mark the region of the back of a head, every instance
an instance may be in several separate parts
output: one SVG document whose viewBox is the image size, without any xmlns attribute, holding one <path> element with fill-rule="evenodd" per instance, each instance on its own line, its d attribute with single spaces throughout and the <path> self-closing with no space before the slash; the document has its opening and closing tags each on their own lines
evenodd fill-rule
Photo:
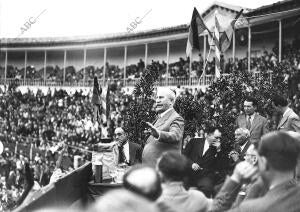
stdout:
<svg viewBox="0 0 300 212">
<path fill-rule="evenodd" d="M 186 157 L 175 151 L 169 151 L 164 153 L 163 153 L 161 157 L 158 159 L 157 166 L 158 170 L 162 176 L 163 181 L 184 181 L 189 169 L 189 163 Z"/>
<path fill-rule="evenodd" d="M 297 158 L 299 154 L 300 149 L 298 141 L 294 137 L 290 136 L 287 132 L 274 131 L 263 136 L 259 145 L 258 150 L 260 156 L 264 156 L 267 160 L 271 167 L 275 170 L 284 172 L 285 171 L 292 171 L 295 169 L 297 162 Z"/>
<path fill-rule="evenodd" d="M 153 168 L 143 165 L 137 165 L 135 166 L 134 166 L 125 173 L 123 177 L 123 185 L 126 189 L 143 196 L 149 200 L 154 201 L 161 195 L 162 191 L 160 179 L 158 173 Z"/>
<path fill-rule="evenodd" d="M 272 99 L 273 102 L 275 106 L 279 106 L 284 107 L 288 106 L 288 102 L 287 99 L 280 95 L 275 95 Z"/>
<path fill-rule="evenodd" d="M 251 96 L 247 96 L 245 99 L 245 101 L 250 102 L 252 102 L 254 107 L 257 107 L 258 105 L 258 101 L 256 100 L 257 99 Z"/>
<path fill-rule="evenodd" d="M 108 192 L 103 196 L 98 199 L 95 204 L 91 206 L 88 210 L 88 212 L 96 211 L 107 212 L 141 212 L 139 211 L 148 212 L 156 212 L 158 211 L 157 207 L 153 203 L 146 199 L 134 193 L 124 189 L 116 189 L 118 190 L 113 190 Z"/>
</svg>

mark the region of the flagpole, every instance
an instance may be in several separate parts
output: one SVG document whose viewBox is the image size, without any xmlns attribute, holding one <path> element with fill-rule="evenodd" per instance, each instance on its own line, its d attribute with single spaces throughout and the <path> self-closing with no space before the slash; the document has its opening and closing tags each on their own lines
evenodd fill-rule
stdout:
<svg viewBox="0 0 300 212">
<path fill-rule="evenodd" d="M 192 67 L 193 53 L 192 49 L 190 50 L 190 54 L 189 69 L 189 84 L 191 87 L 191 77 Z"/>
<path fill-rule="evenodd" d="M 206 67 L 208 60 L 209 57 L 211 52 L 211 47 L 210 45 L 209 51 L 204 63 L 202 75 L 200 77 L 198 81 L 198 85 L 200 85 L 201 78 L 203 77 L 204 85 L 205 85 L 206 70 Z"/>
</svg>

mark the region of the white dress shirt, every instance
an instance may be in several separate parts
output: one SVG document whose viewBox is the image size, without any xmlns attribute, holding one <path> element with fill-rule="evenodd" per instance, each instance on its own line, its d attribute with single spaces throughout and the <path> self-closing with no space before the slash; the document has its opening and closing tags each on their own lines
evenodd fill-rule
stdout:
<svg viewBox="0 0 300 212">
<path fill-rule="evenodd" d="M 129 150 L 129 144 L 130 143 L 126 142 L 123 147 L 124 148 L 124 152 L 126 159 L 127 163 L 128 162 L 130 161 Z"/>
<path fill-rule="evenodd" d="M 204 144 L 202 156 L 206 153 L 209 148 L 210 145 L 209 144 L 207 140 L 205 138 L 205 143 Z"/>
</svg>

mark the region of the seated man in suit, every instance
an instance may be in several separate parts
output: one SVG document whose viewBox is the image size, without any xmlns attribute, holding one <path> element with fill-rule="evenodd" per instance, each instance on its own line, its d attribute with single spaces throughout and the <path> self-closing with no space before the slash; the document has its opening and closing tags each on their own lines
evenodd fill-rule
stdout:
<svg viewBox="0 0 300 212">
<path fill-rule="evenodd" d="M 207 134 L 206 138 L 196 138 L 192 139 L 186 146 L 185 150 L 183 152 L 190 161 L 192 170 L 191 177 L 191 186 L 195 186 L 204 193 L 207 197 L 211 197 L 213 195 L 214 187 L 216 183 L 216 174 L 218 171 L 218 167 L 219 154 L 221 150 L 221 141 L 220 143 L 221 136 L 221 132 L 215 127 L 209 127 L 206 132 Z"/>
<path fill-rule="evenodd" d="M 150 130 L 151 135 L 148 138 L 145 145 L 142 156 L 142 162 L 151 166 L 155 167 L 156 162 L 163 152 L 172 150 L 181 151 L 183 135 L 184 125 L 184 119 L 173 109 L 173 105 L 175 101 L 175 92 L 167 88 L 159 88 L 157 92 L 156 101 L 156 111 L 158 114 L 158 118 L 153 124 L 146 122 Z"/>
<path fill-rule="evenodd" d="M 238 128 L 245 128 L 249 130 L 250 132 L 250 140 L 252 143 L 259 142 L 261 136 L 265 134 L 269 131 L 268 127 L 268 123 L 267 119 L 256 112 L 258 104 L 257 100 L 255 98 L 251 97 L 247 97 L 244 102 L 244 113 L 238 116 L 238 117 L 235 124 L 237 129 Z"/>
<path fill-rule="evenodd" d="M 297 164 L 297 159 L 299 155 L 300 149 L 298 141 L 287 133 L 275 131 L 267 134 L 263 136 L 258 147 L 258 165 L 254 166 L 246 161 L 241 162 L 236 166 L 232 176 L 227 179 L 221 190 L 213 201 L 212 211 L 224 211 L 230 209 L 243 183 L 251 182 L 255 176 L 259 175 L 269 190 L 264 195 L 260 197 L 244 201 L 239 205 L 228 211 L 237 211 L 282 212 L 282 211 L 291 212 L 300 211 L 300 205 L 299 201 L 300 197 L 300 186 L 294 178 L 294 171 Z"/>
<path fill-rule="evenodd" d="M 277 127 L 277 130 L 284 131 L 289 131 L 300 132 L 300 119 L 298 115 L 290 108 L 288 106 L 288 102 L 284 97 L 277 95 L 279 96 L 275 96 L 272 100 L 272 104 L 275 110 L 276 110 L 282 114 L 282 117 Z"/>
<path fill-rule="evenodd" d="M 115 141 L 118 142 L 119 154 L 119 163 L 125 163 L 129 165 L 133 165 L 141 162 L 141 158 L 140 156 L 141 152 L 141 148 L 138 144 L 128 141 L 127 136 L 124 130 L 120 127 L 119 127 L 117 128 L 116 128 L 114 133 L 115 137 Z"/>
<path fill-rule="evenodd" d="M 244 128 L 239 128 L 235 130 L 235 139 L 234 150 L 232 150 L 229 154 L 230 158 L 234 161 L 232 162 L 236 163 L 244 160 L 245 153 L 246 153 L 251 143 L 249 139 L 250 137 L 250 133 L 248 129 Z"/>
</svg>

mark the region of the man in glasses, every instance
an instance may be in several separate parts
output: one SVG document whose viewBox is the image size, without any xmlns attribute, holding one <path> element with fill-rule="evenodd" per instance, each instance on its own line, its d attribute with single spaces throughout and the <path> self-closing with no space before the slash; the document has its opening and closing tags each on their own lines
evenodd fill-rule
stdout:
<svg viewBox="0 0 300 212">
<path fill-rule="evenodd" d="M 128 165 L 133 165 L 141 162 L 141 149 L 140 145 L 137 144 L 129 141 L 125 132 L 121 127 L 117 127 L 119 128 L 116 128 L 114 134 L 115 140 L 118 144 L 119 152 L 119 164 L 124 163 Z"/>
<path fill-rule="evenodd" d="M 219 129 L 215 127 L 210 127 L 206 130 L 207 136 L 203 138 L 192 139 L 186 146 L 184 153 L 190 161 L 192 170 L 191 179 L 191 186 L 195 186 L 205 194 L 209 199 L 213 194 L 214 188 L 216 181 L 216 173 L 218 169 L 217 166 L 220 159 L 219 154 L 221 150 L 221 133 Z"/>
<path fill-rule="evenodd" d="M 214 200 L 211 211 L 227 211 L 232 205 L 242 185 L 251 182 L 258 175 L 260 176 L 265 186 L 267 186 L 268 190 L 263 196 L 244 201 L 240 204 L 228 211 L 242 211 L 279 212 L 286 211 L 284 212 L 300 211 L 300 205 L 299 201 L 300 197 L 300 187 L 295 178 L 294 172 L 296 167 L 300 149 L 297 139 L 291 136 L 287 132 L 274 131 L 263 136 L 258 146 L 258 157 L 257 166 L 254 166 L 245 160 L 236 166 L 232 176 L 227 179 L 222 188 Z"/>
</svg>

